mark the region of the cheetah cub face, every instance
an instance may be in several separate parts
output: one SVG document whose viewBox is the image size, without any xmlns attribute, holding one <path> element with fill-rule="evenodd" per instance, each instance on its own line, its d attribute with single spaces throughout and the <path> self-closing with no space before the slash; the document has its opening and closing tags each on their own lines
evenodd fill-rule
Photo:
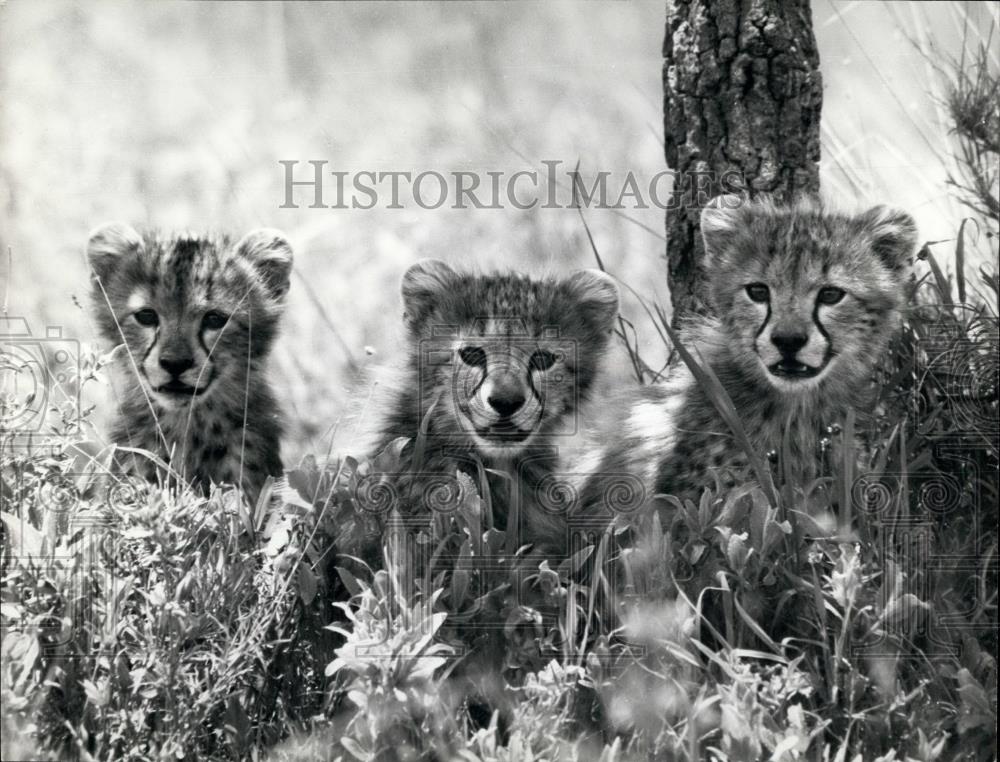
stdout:
<svg viewBox="0 0 1000 762">
<path fill-rule="evenodd" d="M 150 233 L 143 236 L 127 225 L 111 223 L 94 230 L 89 239 L 86 254 L 92 272 L 99 330 L 112 345 L 123 345 L 128 355 L 124 365 L 130 366 L 150 400 L 169 410 L 195 404 L 219 394 L 227 399 L 243 399 L 248 370 L 266 354 L 275 334 L 289 280 L 292 258 L 291 247 L 279 231 L 263 229 L 252 232 L 234 245 L 224 238 L 180 236 L 166 238 Z"/>
<path fill-rule="evenodd" d="M 402 281 L 405 318 L 418 367 L 420 420 L 430 416 L 434 434 L 493 458 L 512 458 L 542 437 L 572 434 L 576 404 L 589 388 L 618 307 L 618 290 L 611 278 L 598 270 L 584 270 L 562 281 L 538 281 L 514 274 L 485 275 L 459 274 L 443 262 L 427 259 L 409 268 Z"/>
<path fill-rule="evenodd" d="M 806 200 L 789 207 L 777 207 L 767 200 L 751 201 L 735 196 L 718 197 L 703 212 L 701 221 L 712 300 L 738 358 L 751 377 L 789 393 L 807 392 L 823 385 L 850 385 L 871 369 L 896 328 L 917 237 L 916 223 L 905 212 L 880 206 L 855 216 L 831 213 Z"/>
</svg>

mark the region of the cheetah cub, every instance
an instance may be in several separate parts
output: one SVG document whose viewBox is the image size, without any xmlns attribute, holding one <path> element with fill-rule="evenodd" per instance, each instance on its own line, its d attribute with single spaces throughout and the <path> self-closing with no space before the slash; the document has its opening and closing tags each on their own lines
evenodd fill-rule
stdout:
<svg viewBox="0 0 1000 762">
<path fill-rule="evenodd" d="M 710 301 L 715 317 L 694 320 L 682 334 L 682 341 L 698 362 L 710 366 L 732 400 L 754 450 L 761 455 L 782 452 L 786 425 L 789 462 L 780 462 L 780 470 L 791 482 L 801 484 L 819 475 L 821 441 L 829 426 L 842 421 L 850 408 L 863 412 L 871 406 L 872 381 L 879 361 L 900 324 L 917 238 L 916 224 L 907 213 L 881 206 L 853 216 L 826 210 L 818 201 L 804 200 L 784 207 L 766 199 L 753 201 L 723 195 L 704 208 L 701 218 Z M 685 365 L 679 365 L 665 384 L 638 390 L 615 423 L 615 435 L 597 439 L 588 455 L 566 468 L 587 474 L 581 490 L 584 513 L 607 505 L 616 479 L 631 478 L 639 500 L 661 493 L 697 500 L 704 488 L 714 484 L 710 470 L 732 484 L 732 474 L 747 473 L 748 461 L 723 418 Z"/>
<path fill-rule="evenodd" d="M 387 411 L 379 426 L 374 453 L 407 439 L 401 454 L 402 472 L 391 476 L 392 500 L 406 512 L 428 507 L 448 492 L 434 489 L 440 477 L 465 472 L 480 486 L 485 473 L 497 525 L 504 528 L 513 502 L 522 506 L 517 531 L 524 533 L 521 543 L 530 542 L 538 516 L 533 507 L 534 491 L 555 466 L 558 445 L 576 432 L 578 407 L 589 394 L 618 311 L 618 289 L 611 277 L 597 270 L 583 270 L 563 279 L 537 280 L 511 273 L 481 275 L 457 272 L 441 261 L 424 260 L 409 268 L 401 283 L 408 352 L 403 374 L 383 408 Z"/>
<path fill-rule="evenodd" d="M 111 223 L 92 231 L 85 252 L 92 276 L 92 308 L 101 338 L 116 348 L 115 363 L 118 410 L 110 436 L 117 445 L 149 451 L 170 465 L 173 471 L 205 491 L 212 482 L 239 485 L 254 503 L 267 476 L 281 474 L 280 441 L 282 426 L 277 404 L 264 376 L 266 361 L 283 311 L 292 262 L 292 249 L 282 233 L 268 229 L 255 230 L 233 245 L 226 237 L 141 234 L 127 225 Z M 154 481 L 158 471 L 151 458 L 127 454 L 125 466 Z"/>
</svg>

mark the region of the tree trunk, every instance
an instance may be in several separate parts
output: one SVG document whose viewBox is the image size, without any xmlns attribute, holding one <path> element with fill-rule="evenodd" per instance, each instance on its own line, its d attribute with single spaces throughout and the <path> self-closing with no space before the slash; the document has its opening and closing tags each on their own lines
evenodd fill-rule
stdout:
<svg viewBox="0 0 1000 762">
<path fill-rule="evenodd" d="M 808 0 L 668 0 L 664 56 L 664 132 L 667 166 L 675 172 L 673 200 L 666 214 L 668 279 L 673 305 L 673 325 L 685 314 L 705 312 L 700 262 L 704 251 L 698 229 L 699 209 L 712 197 L 724 191 L 771 192 L 779 197 L 818 192 L 819 134 L 822 90 L 819 61 Z"/>
</svg>

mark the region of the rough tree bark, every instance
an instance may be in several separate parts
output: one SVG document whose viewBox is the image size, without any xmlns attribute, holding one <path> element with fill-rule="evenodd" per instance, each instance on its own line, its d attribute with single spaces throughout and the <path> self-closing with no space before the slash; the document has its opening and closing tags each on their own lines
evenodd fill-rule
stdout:
<svg viewBox="0 0 1000 762">
<path fill-rule="evenodd" d="M 690 312 L 704 312 L 701 263 L 703 253 L 697 220 L 704 202 L 721 192 L 744 190 L 752 194 L 769 191 L 781 197 L 818 191 L 819 132 L 822 91 L 819 60 L 808 0 L 669 0 L 664 48 L 664 131 L 667 166 L 675 172 L 673 202 L 666 215 L 668 279 L 673 305 L 673 324 Z"/>
</svg>

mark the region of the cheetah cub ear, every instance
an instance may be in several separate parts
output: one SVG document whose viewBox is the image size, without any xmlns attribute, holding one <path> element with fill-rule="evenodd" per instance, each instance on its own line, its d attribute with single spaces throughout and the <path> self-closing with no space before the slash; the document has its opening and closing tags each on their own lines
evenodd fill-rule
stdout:
<svg viewBox="0 0 1000 762">
<path fill-rule="evenodd" d="M 282 231 L 270 228 L 261 228 L 250 232 L 235 245 L 237 255 L 244 257 L 251 263 L 272 297 L 280 301 L 288 291 L 293 258 L 292 248 Z"/>
<path fill-rule="evenodd" d="M 141 235 L 132 227 L 124 223 L 110 222 L 95 228 L 89 235 L 85 253 L 88 265 L 93 276 L 102 281 L 107 281 L 110 275 L 120 266 L 122 257 L 141 252 L 144 244 Z"/>
<path fill-rule="evenodd" d="M 706 265 L 717 261 L 739 231 L 744 210 L 751 202 L 745 197 L 735 194 L 725 194 L 713 198 L 702 210 L 700 217 L 700 229 L 704 245 Z"/>
<path fill-rule="evenodd" d="M 414 264 L 404 273 L 401 284 L 401 291 L 404 310 L 404 321 L 409 328 L 417 329 L 433 311 L 441 298 L 447 294 L 459 276 L 448 264 L 436 259 L 423 259 Z"/>
<path fill-rule="evenodd" d="M 905 270 L 913 264 L 913 256 L 918 244 L 918 231 L 914 219 L 906 212 L 895 208 L 879 205 L 861 214 L 857 218 L 863 237 L 867 239 L 873 252 L 889 269 L 895 272 Z"/>
<path fill-rule="evenodd" d="M 567 279 L 567 284 L 574 299 L 591 323 L 602 331 L 610 329 L 619 312 L 619 290 L 613 278 L 603 271 L 596 269 L 587 269 L 575 273 Z"/>
</svg>

